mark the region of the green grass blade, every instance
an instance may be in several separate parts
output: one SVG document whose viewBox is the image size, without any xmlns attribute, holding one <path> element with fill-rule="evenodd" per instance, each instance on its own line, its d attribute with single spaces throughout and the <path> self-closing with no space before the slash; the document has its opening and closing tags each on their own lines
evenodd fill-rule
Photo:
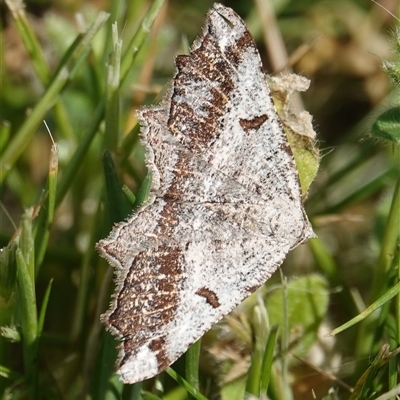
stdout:
<svg viewBox="0 0 400 400">
<path fill-rule="evenodd" d="M 149 171 L 142 183 L 140 187 L 136 197 L 135 208 L 136 209 L 140 208 L 143 203 L 148 199 L 151 190 L 152 184 L 152 175 L 150 171 Z"/>
<path fill-rule="evenodd" d="M 11 126 L 9 122 L 5 121 L 0 121 L 0 157 L 3 152 L 9 140 L 10 136 L 10 130 Z"/>
<path fill-rule="evenodd" d="M 143 400 L 162 400 L 161 398 L 149 392 L 143 392 L 141 397 L 142 397 Z M 165 397 L 162 399 L 165 400 Z"/>
<path fill-rule="evenodd" d="M 148 11 L 143 19 L 141 24 L 139 28 L 134 36 L 128 45 L 127 49 L 122 59 L 121 68 L 121 85 L 125 80 L 129 71 L 132 67 L 137 55 L 149 33 L 151 28 L 165 1 L 166 0 L 154 0 L 151 5 Z"/>
<path fill-rule="evenodd" d="M 322 211 L 325 214 L 333 214 L 339 212 L 345 208 L 361 202 L 367 198 L 383 188 L 387 184 L 388 180 L 393 179 L 397 177 L 399 173 L 398 167 L 393 167 L 384 172 L 380 175 L 369 182 L 336 204 L 333 205 Z"/>
<path fill-rule="evenodd" d="M 110 229 L 114 223 L 124 220 L 132 211 L 132 210 L 121 188 L 121 186 L 116 173 L 112 157 L 110 151 L 105 151 L 103 155 L 103 165 L 105 178 L 106 196 L 106 210 L 109 216 L 109 223 Z"/>
<path fill-rule="evenodd" d="M 372 143 L 367 143 L 366 145 L 360 148 L 358 154 L 357 152 L 352 160 L 351 160 L 344 166 L 337 171 L 332 173 L 327 179 L 328 179 L 324 186 L 327 188 L 331 187 L 340 183 L 342 179 L 345 180 L 354 170 L 358 168 L 368 160 L 373 152 L 374 147 Z M 319 209 L 318 204 L 320 201 L 320 191 L 311 192 L 311 193 L 307 201 L 308 210 L 312 213 L 314 209 Z"/>
<path fill-rule="evenodd" d="M 264 355 L 266 343 L 268 335 L 268 328 L 269 324 L 268 317 L 264 302 L 262 301 L 261 297 L 258 297 L 258 304 L 254 307 L 253 314 L 253 329 L 254 339 L 253 350 L 250 367 L 248 372 L 245 392 L 258 398 L 260 395 L 262 362 Z"/>
<path fill-rule="evenodd" d="M 106 101 L 105 116 L 106 125 L 105 134 L 105 140 L 104 144 L 106 149 L 115 150 L 119 141 L 119 122 L 120 114 L 119 107 L 120 101 L 119 96 L 120 68 L 122 41 L 118 39 L 118 35 L 117 24 L 112 24 L 113 49 L 107 71 Z"/>
<path fill-rule="evenodd" d="M 94 379 L 92 379 L 92 398 L 102 400 L 117 400 L 121 399 L 124 385 L 119 379 L 119 377 L 114 373 L 115 369 L 114 365 L 117 354 L 116 349 L 116 343 L 112 336 L 107 331 L 103 336 L 101 352 L 100 353 L 99 361 L 96 366 L 96 370 L 94 374 Z"/>
<path fill-rule="evenodd" d="M 21 230 L 19 238 L 19 248 L 23 257 L 31 282 L 31 285 L 34 291 L 35 273 L 35 256 L 34 258 L 35 253 L 34 242 L 32 228 L 32 223 L 30 209 L 22 216 L 21 223 Z"/>
<path fill-rule="evenodd" d="M 125 196 L 129 203 L 132 207 L 133 210 L 136 201 L 136 197 L 134 194 L 127 185 L 123 185 L 122 188 L 121 188 Z"/>
<path fill-rule="evenodd" d="M 14 239 L 8 243 L 6 247 L 2 248 L 0 255 L 0 298 L 6 303 L 8 303 L 10 299 L 14 294 L 16 286 L 17 281 L 16 266 L 15 253 L 18 246 L 17 239 Z M 5 324 L 7 320 L 5 311 L 6 307 L 3 306 L 1 310 L 0 317 L 0 325 Z"/>
<path fill-rule="evenodd" d="M 50 296 L 53 280 L 54 279 L 51 279 L 46 289 L 46 291 L 43 298 L 42 305 L 40 310 L 38 323 L 37 330 L 37 335 L 39 339 L 41 335 L 42 335 L 45 317 Z"/>
<path fill-rule="evenodd" d="M 375 386 L 376 388 L 375 381 L 378 374 L 382 368 L 392 360 L 398 357 L 400 348 L 392 352 L 389 352 L 389 345 L 383 345 L 379 351 L 377 355 L 373 360 L 371 364 L 358 380 L 350 397 L 349 400 L 368 399 L 376 399 Z M 388 398 L 383 395 L 379 398 Z"/>
<path fill-rule="evenodd" d="M 376 398 L 375 400 L 394 400 L 398 398 L 398 395 L 400 395 L 400 384 L 398 384 L 390 390 L 384 394 Z"/>
<path fill-rule="evenodd" d="M 14 19 L 20 36 L 30 57 L 30 59 L 41 82 L 46 85 L 50 79 L 51 73 L 38 40 L 26 16 L 25 10 L 21 1 L 6 0 L 6 3 L 9 8 Z"/>
<path fill-rule="evenodd" d="M 308 245 L 311 249 L 314 257 L 318 266 L 327 277 L 332 281 L 333 281 L 335 285 L 338 284 L 339 280 L 337 267 L 335 261 L 325 245 L 321 239 L 317 238 L 313 238 L 308 241 Z"/>
<path fill-rule="evenodd" d="M 100 12 L 96 19 L 86 32 L 84 34 L 78 35 L 74 43 L 70 47 L 61 61 L 59 68 L 67 68 L 69 72 L 69 78 L 73 79 L 78 70 L 80 69 L 88 54 L 91 50 L 94 37 L 100 30 L 104 26 L 110 15 L 104 12 Z"/>
<path fill-rule="evenodd" d="M 21 249 L 19 247 L 16 251 L 17 277 L 18 284 L 20 319 L 23 341 L 24 357 L 25 373 L 30 383 L 32 391 L 32 398 L 37 398 L 37 392 L 37 315 L 36 302 L 34 286 L 28 270 L 28 266 L 25 260 Z"/>
<path fill-rule="evenodd" d="M 166 370 L 166 371 L 177 383 L 186 389 L 188 393 L 196 399 L 199 400 L 206 400 L 208 399 L 204 396 L 196 389 L 178 374 L 170 367 L 169 366 Z"/>
<path fill-rule="evenodd" d="M 197 340 L 187 351 L 185 355 L 185 373 L 187 382 L 196 390 L 199 391 L 199 360 L 201 345 L 201 339 Z"/>
<path fill-rule="evenodd" d="M 50 233 L 50 229 L 53 221 L 55 206 L 58 171 L 58 148 L 57 144 L 53 144 L 50 153 L 49 172 L 47 188 L 47 198 L 45 207 L 42 207 L 40 211 L 39 217 L 35 226 L 36 233 L 35 236 L 36 260 L 36 274 L 42 263 L 48 244 Z"/>
<path fill-rule="evenodd" d="M 329 333 L 329 336 L 333 336 L 338 334 L 351 327 L 363 320 L 375 311 L 381 307 L 387 302 L 395 296 L 400 293 L 400 282 L 391 288 L 382 296 L 361 313 L 344 324 L 336 328 Z"/>
<path fill-rule="evenodd" d="M 268 338 L 265 348 L 264 355 L 262 362 L 261 374 L 260 381 L 260 391 L 261 395 L 266 395 L 268 390 L 269 383 L 272 372 L 273 359 L 275 346 L 276 344 L 278 329 L 278 324 L 271 327 Z"/>
<path fill-rule="evenodd" d="M 74 309 L 74 315 L 70 335 L 70 342 L 75 343 L 79 338 L 82 333 L 85 323 L 85 318 L 87 311 L 87 302 L 89 295 L 88 287 L 90 287 L 91 281 L 93 256 L 93 252 L 95 248 L 95 244 L 98 238 L 97 235 L 99 231 L 99 226 L 101 222 L 100 213 L 100 200 L 99 202 L 97 212 L 94 217 L 94 221 L 91 228 L 90 240 L 81 265 L 78 292 Z"/>
<path fill-rule="evenodd" d="M 395 252 L 396 246 L 400 237 L 400 178 L 398 178 L 393 195 L 392 201 L 383 238 L 376 272 L 372 294 L 372 299 L 376 299 L 385 289 L 386 285 L 385 285 L 387 273 L 392 263 Z"/>
</svg>

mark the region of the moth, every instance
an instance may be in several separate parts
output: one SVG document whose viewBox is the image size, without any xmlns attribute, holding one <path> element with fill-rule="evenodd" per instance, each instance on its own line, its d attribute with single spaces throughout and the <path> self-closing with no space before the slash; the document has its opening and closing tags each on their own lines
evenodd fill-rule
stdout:
<svg viewBox="0 0 400 400">
<path fill-rule="evenodd" d="M 153 179 L 149 199 L 131 217 L 115 226 L 107 239 L 101 240 L 97 246 L 98 251 L 115 268 L 116 288 L 109 310 L 101 318 L 107 329 L 120 341 L 117 371 L 124 383 L 134 383 L 152 377 L 167 368 L 213 325 L 265 282 L 282 263 L 289 251 L 313 236 L 313 231 L 303 208 L 298 175 L 292 153 L 275 109 L 265 78 L 258 50 L 243 20 L 231 9 L 216 3 L 207 15 L 201 35 L 193 44 L 190 54 L 178 56 L 175 62 L 177 70 L 168 93 L 159 105 L 140 109 L 138 113 L 141 129 L 141 141 L 146 150 L 146 163 Z"/>
</svg>

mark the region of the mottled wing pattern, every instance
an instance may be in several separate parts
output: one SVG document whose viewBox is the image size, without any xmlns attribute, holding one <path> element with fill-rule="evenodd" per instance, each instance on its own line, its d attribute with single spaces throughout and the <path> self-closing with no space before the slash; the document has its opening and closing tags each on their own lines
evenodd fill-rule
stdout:
<svg viewBox="0 0 400 400">
<path fill-rule="evenodd" d="M 98 244 L 99 251 L 116 269 L 117 286 L 110 309 L 101 317 L 111 332 L 121 340 L 119 351 L 118 372 L 125 383 L 133 383 L 154 376 L 173 362 L 214 324 L 269 278 L 283 261 L 289 251 L 312 236 L 313 232 L 303 210 L 297 173 L 291 152 L 277 117 L 262 70 L 260 58 L 254 43 L 243 21 L 230 9 L 217 3 L 208 13 L 202 35 L 195 43 L 189 56 L 179 56 L 176 61 L 177 71 L 170 93 L 160 106 L 142 109 L 139 113 L 148 166 L 153 175 L 153 186 L 149 200 L 144 207 L 127 221 L 117 225 L 108 238 Z"/>
</svg>

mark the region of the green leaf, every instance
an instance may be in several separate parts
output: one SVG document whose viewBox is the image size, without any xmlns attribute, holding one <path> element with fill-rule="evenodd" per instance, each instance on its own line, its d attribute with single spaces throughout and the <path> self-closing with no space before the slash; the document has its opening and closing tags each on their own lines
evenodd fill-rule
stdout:
<svg viewBox="0 0 400 400">
<path fill-rule="evenodd" d="M 372 127 L 371 131 L 371 135 L 376 138 L 387 140 L 396 144 L 400 144 L 400 105 L 389 109 L 382 113 L 376 120 Z"/>
</svg>

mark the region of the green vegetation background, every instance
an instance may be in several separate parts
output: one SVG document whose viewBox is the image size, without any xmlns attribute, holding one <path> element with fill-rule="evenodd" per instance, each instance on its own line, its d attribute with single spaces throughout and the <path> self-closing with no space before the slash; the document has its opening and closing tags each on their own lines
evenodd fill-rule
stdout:
<svg viewBox="0 0 400 400">
<path fill-rule="evenodd" d="M 108 233 L 112 223 L 123 219 L 142 198 L 148 185 L 142 147 L 138 143 L 135 109 L 144 104 L 156 104 L 164 87 L 174 74 L 174 55 L 187 52 L 189 46 L 200 31 L 204 17 L 213 1 L 47 1 L 27 2 L 24 9 L 18 1 L 1 1 L 0 194 L 0 292 L 0 395 L 5 399 L 116 399 L 157 398 L 172 399 L 199 398 L 242 399 L 247 392 L 257 398 L 286 399 L 389 399 L 400 393 L 397 349 L 400 345 L 399 249 L 400 209 L 399 178 L 400 47 L 399 20 L 368 0 L 340 0 L 274 1 L 275 20 L 268 1 L 224 1 L 245 19 L 258 45 L 267 73 L 288 66 L 311 80 L 311 88 L 302 95 L 304 107 L 312 115 L 320 154 L 320 170 L 304 204 L 318 237 L 290 254 L 281 271 L 204 337 L 200 359 L 198 344 L 184 357 L 156 380 L 133 386 L 123 386 L 113 374 L 115 343 L 99 323 L 99 315 L 106 310 L 112 290 L 112 269 L 95 253 L 94 244 Z M 327 338 L 327 332 L 351 320 L 338 336 Z M 393 14 L 400 14 L 396 0 L 384 2 Z M 122 194 L 121 184 L 125 184 L 136 197 Z M 52 139 L 42 121 L 47 121 Z"/>
</svg>

